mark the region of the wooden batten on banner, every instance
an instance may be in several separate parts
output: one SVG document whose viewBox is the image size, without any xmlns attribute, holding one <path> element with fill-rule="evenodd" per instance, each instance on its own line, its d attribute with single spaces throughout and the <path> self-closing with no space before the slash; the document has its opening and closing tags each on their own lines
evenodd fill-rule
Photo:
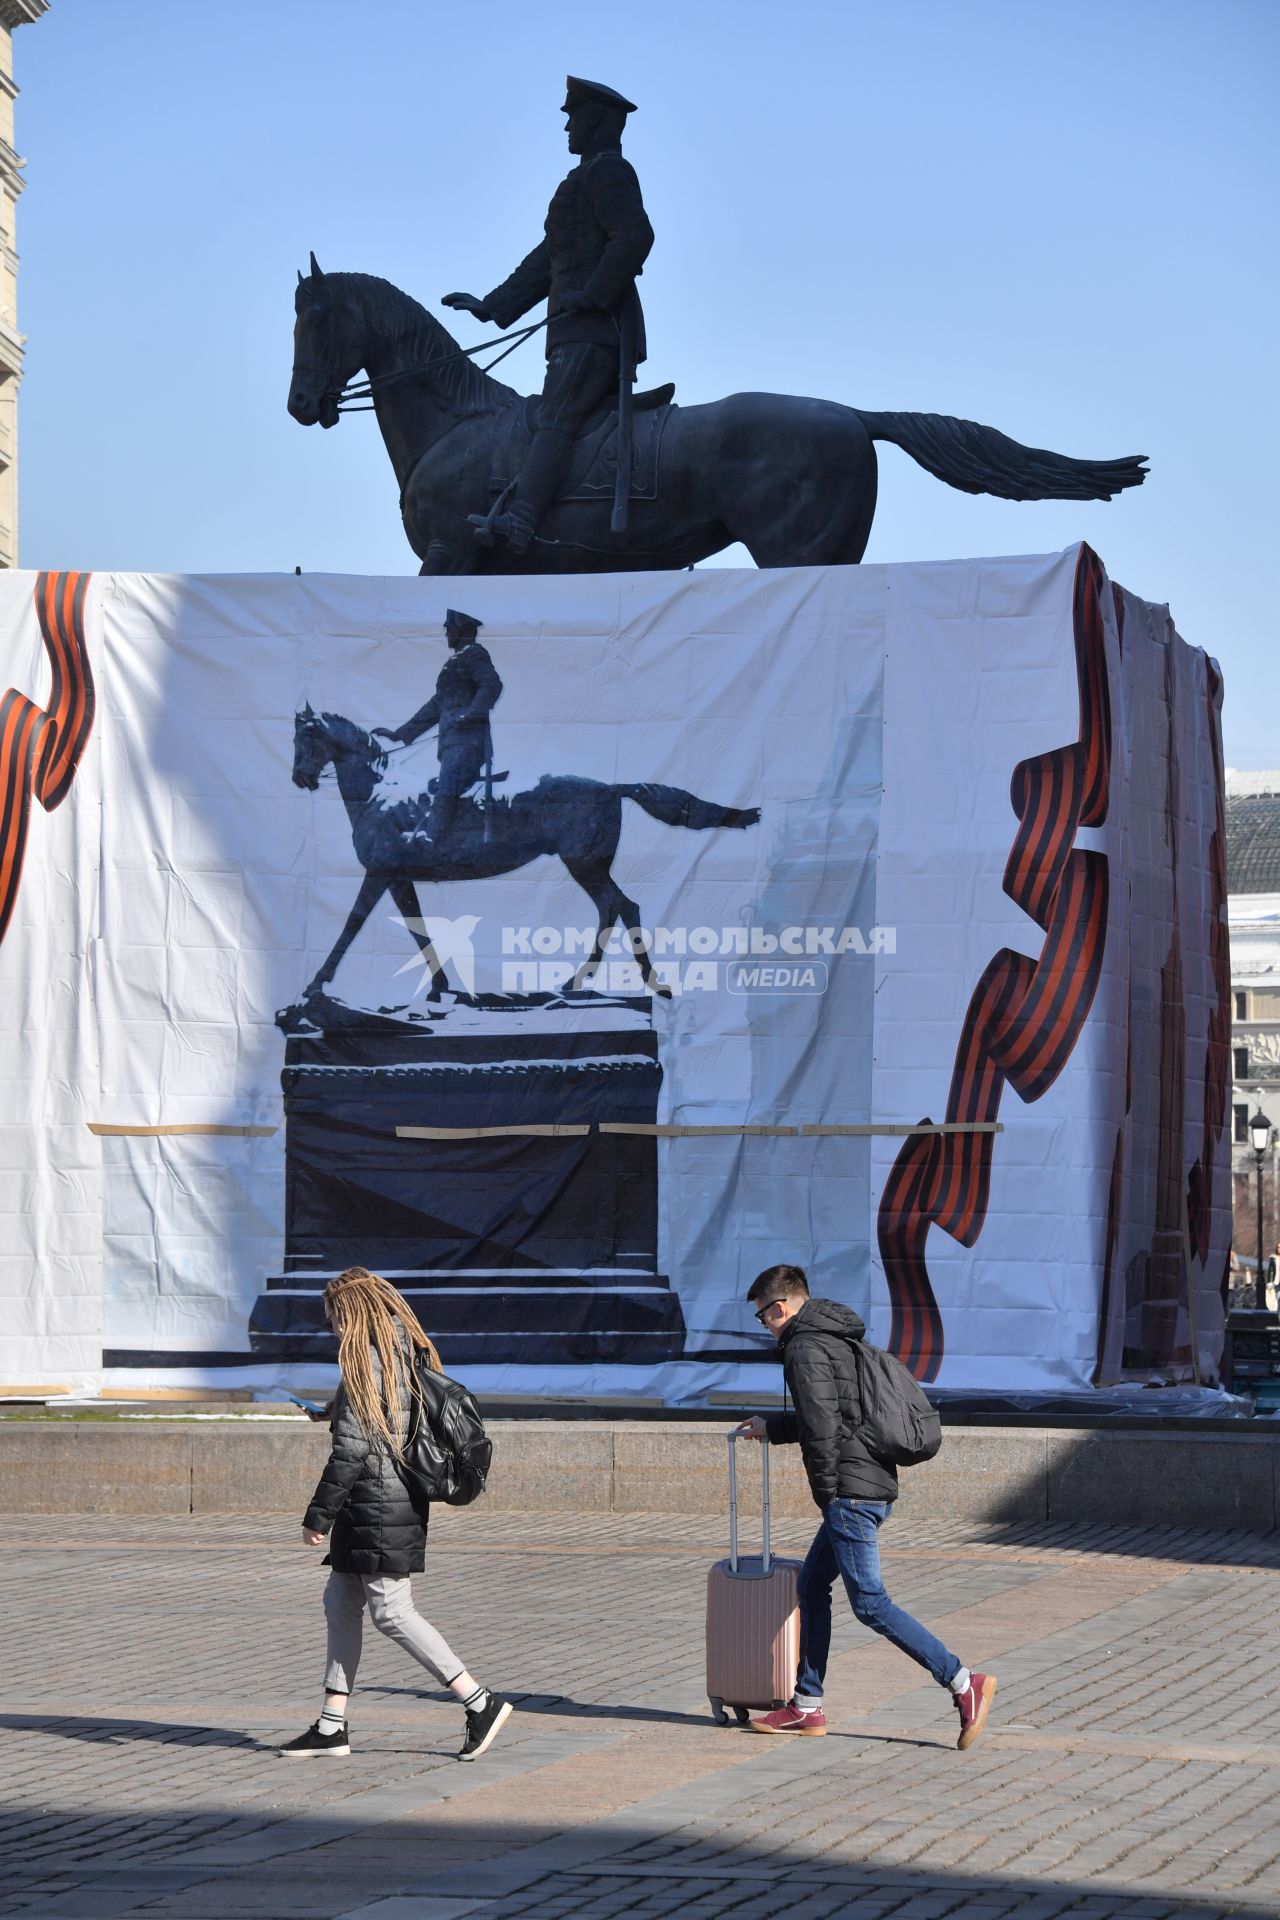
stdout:
<svg viewBox="0 0 1280 1920">
<path fill-rule="evenodd" d="M 89 1131 L 98 1137 L 152 1137 L 189 1135 L 225 1137 L 270 1137 L 278 1131 L 277 1126 L 201 1123 L 179 1123 L 150 1125 L 88 1122 Z"/>
<path fill-rule="evenodd" d="M 1003 1132 L 1004 1124 L 997 1122 L 939 1123 L 875 1123 L 840 1125 L 709 1125 L 615 1122 L 595 1122 L 598 1133 L 652 1138 L 884 1136 L 900 1137 L 920 1135 Z M 593 1130 L 590 1124 L 531 1124 L 466 1128 L 396 1126 L 396 1138 L 445 1140 L 504 1136 L 565 1137 L 586 1136 Z"/>
</svg>

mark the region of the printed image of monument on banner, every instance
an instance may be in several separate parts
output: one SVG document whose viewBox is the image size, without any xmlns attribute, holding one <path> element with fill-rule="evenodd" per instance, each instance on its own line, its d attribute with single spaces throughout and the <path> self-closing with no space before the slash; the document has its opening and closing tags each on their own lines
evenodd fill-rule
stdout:
<svg viewBox="0 0 1280 1920">
<path fill-rule="evenodd" d="M 650 997 L 597 992 L 597 971 L 617 922 L 626 929 L 638 984 L 664 993 L 646 946 L 638 908 L 614 879 L 625 799 L 665 826 L 700 832 L 754 827 L 759 810 L 718 805 L 679 787 L 544 773 L 528 790 L 498 796 L 489 714 L 504 689 L 473 616 L 450 608 L 444 622 L 450 648 L 431 699 L 400 727 L 365 730 L 339 713 L 301 706 L 294 718 L 293 785 L 313 793 L 332 767 L 363 878 L 330 953 L 277 1023 L 285 1035 L 285 1257 L 249 1315 L 252 1350 L 285 1362 L 334 1357 L 321 1298 L 326 1281 L 349 1265 L 373 1265 L 396 1284 L 449 1346 L 453 1364 L 665 1362 L 683 1354 L 685 1327 L 677 1297 L 658 1270 L 657 1112 L 661 1073 Z M 422 912 L 418 886 L 501 877 L 552 855 L 595 910 L 586 959 L 551 991 L 475 993 L 473 953 L 441 955 Z M 417 951 L 428 993 L 423 1008 L 356 1009 L 328 991 L 353 941 L 388 895 Z M 390 756 L 436 730 L 439 771 L 423 793 L 395 796 L 387 782 Z M 448 923 L 451 940 L 477 920 Z"/>
<path fill-rule="evenodd" d="M 419 1013 L 361 1015 L 325 997 L 326 1031 L 288 1034 L 282 1080 L 286 1126 L 285 1254 L 253 1309 L 249 1328 L 253 1351 L 282 1361 L 332 1358 L 334 1342 L 323 1320 L 321 1297 L 326 1281 L 348 1264 L 368 1264 L 393 1282 L 457 1364 L 666 1361 L 683 1354 L 685 1329 L 677 1296 L 658 1268 L 657 1141 L 653 1135 L 600 1129 L 654 1125 L 661 1077 L 650 999 L 582 993 Z"/>
</svg>

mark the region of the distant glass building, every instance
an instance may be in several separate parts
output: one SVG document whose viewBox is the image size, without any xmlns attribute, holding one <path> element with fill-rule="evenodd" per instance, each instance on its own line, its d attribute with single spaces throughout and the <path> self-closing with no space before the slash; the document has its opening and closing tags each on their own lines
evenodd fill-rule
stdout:
<svg viewBox="0 0 1280 1920">
<path fill-rule="evenodd" d="M 18 90 L 13 79 L 12 35 L 15 28 L 38 19 L 48 10 L 49 0 L 0 0 L 0 566 L 13 567 L 18 562 L 18 477 L 17 392 L 23 371 L 24 339 L 18 328 L 17 299 L 16 203 L 24 184 L 24 163 L 14 146 L 14 103 Z"/>
</svg>

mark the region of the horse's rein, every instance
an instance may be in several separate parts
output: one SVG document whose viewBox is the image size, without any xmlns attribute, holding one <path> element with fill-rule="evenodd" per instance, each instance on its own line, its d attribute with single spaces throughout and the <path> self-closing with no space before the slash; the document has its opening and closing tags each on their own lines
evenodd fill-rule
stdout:
<svg viewBox="0 0 1280 1920">
<path fill-rule="evenodd" d="M 416 742 L 401 742 L 388 746 L 379 743 L 375 731 L 371 729 L 363 729 L 373 747 L 373 758 L 377 763 L 378 773 L 384 772 L 391 755 L 406 752 Z M 322 767 L 317 775 L 318 782 L 332 775 L 332 779 L 337 780 L 337 766 L 331 761 L 326 766 Z M 306 724 L 309 731 L 315 731 L 320 727 L 319 716 L 313 716 Z"/>
<path fill-rule="evenodd" d="M 488 373 L 520 345 L 561 315 L 549 315 L 529 326 L 471 346 L 435 357 L 420 365 L 350 383 L 340 390 L 325 389 L 325 397 L 335 400 L 339 413 L 373 410 L 375 394 L 390 385 L 420 376 L 454 359 L 471 357 L 502 345 L 504 350 L 478 371 Z"/>
</svg>

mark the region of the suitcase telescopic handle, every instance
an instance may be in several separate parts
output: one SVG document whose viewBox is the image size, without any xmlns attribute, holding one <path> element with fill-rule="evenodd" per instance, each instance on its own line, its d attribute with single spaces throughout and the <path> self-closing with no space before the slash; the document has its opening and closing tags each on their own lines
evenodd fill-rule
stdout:
<svg viewBox="0 0 1280 1920">
<path fill-rule="evenodd" d="M 730 1571 L 736 1574 L 738 1570 L 738 1514 L 736 1480 L 736 1461 L 735 1442 L 746 1435 L 735 1430 L 728 1435 L 729 1447 L 730 1556 Z M 769 1442 L 766 1436 L 760 1444 L 762 1451 L 762 1573 L 767 1576 L 771 1566 L 770 1522 Z"/>
</svg>

